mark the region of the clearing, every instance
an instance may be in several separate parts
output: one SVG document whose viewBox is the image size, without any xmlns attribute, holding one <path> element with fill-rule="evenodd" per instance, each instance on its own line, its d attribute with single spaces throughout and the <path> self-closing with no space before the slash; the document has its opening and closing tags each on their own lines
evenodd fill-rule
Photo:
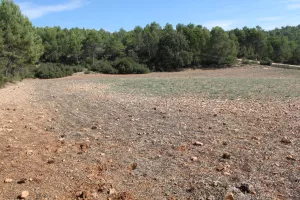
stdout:
<svg viewBox="0 0 300 200">
<path fill-rule="evenodd" d="M 0 200 L 17 199 L 23 190 L 29 192 L 29 199 L 68 200 L 80 199 L 161 200 L 189 199 L 202 200 L 246 200 L 250 199 L 273 200 L 300 199 L 300 70 L 285 69 L 256 66 L 248 66 L 215 70 L 191 70 L 175 73 L 153 73 L 146 75 L 80 75 L 54 80 L 26 80 L 0 90 L 0 171 Z"/>
</svg>

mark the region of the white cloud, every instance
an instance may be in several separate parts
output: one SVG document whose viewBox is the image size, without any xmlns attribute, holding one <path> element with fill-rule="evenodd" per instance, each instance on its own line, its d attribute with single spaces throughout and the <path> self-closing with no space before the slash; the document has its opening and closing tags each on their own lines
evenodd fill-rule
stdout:
<svg viewBox="0 0 300 200">
<path fill-rule="evenodd" d="M 84 0 L 69 0 L 68 2 L 60 4 L 54 5 L 38 5 L 28 2 L 26 2 L 18 3 L 24 15 L 25 15 L 31 19 L 36 19 L 53 12 L 57 12 L 68 11 L 76 9 L 82 7 L 84 4 Z"/>
<path fill-rule="evenodd" d="M 288 3 L 287 8 L 292 10 L 299 9 L 300 7 L 300 3 L 296 4 L 289 4 Z"/>
<path fill-rule="evenodd" d="M 291 10 L 300 9 L 300 0 L 283 0 L 282 3 L 286 4 L 286 8 Z"/>
<path fill-rule="evenodd" d="M 232 20 L 215 20 L 213 21 L 209 21 L 204 23 L 204 26 L 208 28 L 209 29 L 210 29 L 217 26 L 221 27 L 226 30 L 228 30 L 232 28 L 232 25 L 236 22 Z"/>
<path fill-rule="evenodd" d="M 278 16 L 276 17 L 267 17 L 259 18 L 258 21 L 267 22 L 276 21 L 278 21 L 283 18 Z"/>
</svg>

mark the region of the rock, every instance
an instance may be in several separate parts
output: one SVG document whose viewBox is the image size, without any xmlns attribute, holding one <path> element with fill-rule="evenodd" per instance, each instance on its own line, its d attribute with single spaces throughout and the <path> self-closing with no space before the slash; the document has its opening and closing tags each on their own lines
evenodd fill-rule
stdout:
<svg viewBox="0 0 300 200">
<path fill-rule="evenodd" d="M 52 159 L 50 160 L 48 160 L 47 163 L 50 164 L 54 164 L 56 162 Z"/>
<path fill-rule="evenodd" d="M 191 161 L 197 161 L 199 159 L 197 157 L 193 157 L 192 156 Z"/>
<path fill-rule="evenodd" d="M 227 193 L 225 196 L 224 200 L 235 200 L 233 194 L 231 193 Z"/>
<path fill-rule="evenodd" d="M 92 126 L 91 129 L 94 130 L 98 129 L 98 127 L 96 126 Z"/>
<path fill-rule="evenodd" d="M 29 195 L 29 192 L 27 191 L 23 191 L 20 196 L 21 199 L 27 199 Z"/>
<path fill-rule="evenodd" d="M 289 139 L 285 137 L 285 139 L 284 137 L 281 141 L 281 143 L 287 145 L 292 143 L 293 142 Z"/>
<path fill-rule="evenodd" d="M 192 144 L 195 146 L 203 146 L 203 143 L 202 143 L 198 141 L 197 141 Z"/>
<path fill-rule="evenodd" d="M 209 200 L 215 200 L 215 197 L 211 195 L 206 199 Z"/>
<path fill-rule="evenodd" d="M 226 168 L 222 165 L 220 165 L 216 167 L 216 170 L 220 172 L 224 170 Z"/>
<path fill-rule="evenodd" d="M 21 179 L 16 183 L 21 184 L 25 184 L 27 180 L 28 179 L 23 178 Z"/>
<path fill-rule="evenodd" d="M 137 163 L 134 163 L 130 165 L 130 170 L 136 170 L 137 168 Z"/>
<path fill-rule="evenodd" d="M 241 185 L 237 187 L 242 193 L 246 194 L 247 193 L 251 194 L 255 194 L 254 187 L 250 184 L 246 183 L 242 183 Z"/>
<path fill-rule="evenodd" d="M 6 179 L 5 178 L 4 183 L 12 183 L 13 181 L 13 179 Z"/>
<path fill-rule="evenodd" d="M 230 159 L 231 157 L 232 156 L 228 153 L 224 153 L 222 156 L 223 159 Z"/>
<path fill-rule="evenodd" d="M 32 155 L 33 154 L 33 150 L 29 150 L 25 153 L 28 155 Z"/>
<path fill-rule="evenodd" d="M 225 141 L 224 140 L 222 144 L 225 146 L 229 145 L 227 144 L 229 143 Z"/>
<path fill-rule="evenodd" d="M 256 136 L 254 136 L 250 139 L 256 140 L 260 140 L 260 138 Z"/>
<path fill-rule="evenodd" d="M 109 189 L 108 193 L 109 195 L 113 195 L 117 193 L 115 189 L 114 188 L 110 188 L 112 189 Z"/>
<path fill-rule="evenodd" d="M 297 160 L 291 155 L 289 155 L 285 157 L 287 158 L 285 159 L 295 161 Z"/>
</svg>

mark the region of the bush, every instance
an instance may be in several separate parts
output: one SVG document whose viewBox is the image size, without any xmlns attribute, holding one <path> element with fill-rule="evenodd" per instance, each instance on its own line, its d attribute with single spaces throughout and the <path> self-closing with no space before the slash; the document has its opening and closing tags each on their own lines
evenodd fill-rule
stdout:
<svg viewBox="0 0 300 200">
<path fill-rule="evenodd" d="M 70 76 L 74 73 L 81 71 L 82 71 L 82 67 L 78 66 L 69 66 L 61 64 L 51 63 L 42 63 L 35 71 L 35 77 L 43 79 L 62 78 L 60 77 Z"/>
<path fill-rule="evenodd" d="M 243 59 L 242 62 L 242 64 L 248 65 L 252 63 L 247 59 Z"/>
<path fill-rule="evenodd" d="M 5 82 L 4 78 L 2 74 L 0 74 L 0 87 L 2 87 L 3 86 Z"/>
<path fill-rule="evenodd" d="M 271 66 L 272 64 L 272 60 L 268 58 L 264 58 L 260 61 L 260 65 L 267 65 Z"/>
<path fill-rule="evenodd" d="M 146 66 L 135 62 L 132 58 L 128 57 L 123 57 L 125 58 L 119 58 L 113 63 L 113 67 L 117 70 L 118 70 L 118 73 L 123 74 L 145 74 L 150 72 L 149 68 L 146 67 Z"/>
<path fill-rule="evenodd" d="M 99 61 L 91 67 L 91 69 L 92 71 L 106 74 L 115 74 L 119 72 L 114 68 L 113 67 L 109 61 L 103 60 L 101 60 Z"/>
</svg>

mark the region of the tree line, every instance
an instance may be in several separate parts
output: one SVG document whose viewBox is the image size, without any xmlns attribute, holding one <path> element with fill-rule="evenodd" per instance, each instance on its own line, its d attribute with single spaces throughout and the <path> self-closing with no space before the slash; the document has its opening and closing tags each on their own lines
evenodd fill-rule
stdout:
<svg viewBox="0 0 300 200">
<path fill-rule="evenodd" d="M 175 71 L 187 67 L 212 66 L 216 67 L 233 65 L 237 58 L 256 60 L 270 60 L 281 63 L 300 64 L 300 25 L 295 27 L 289 26 L 267 31 L 258 26 L 254 28 L 247 27 L 226 31 L 219 27 L 215 27 L 210 30 L 200 25 L 188 24 L 189 25 L 179 24 L 175 27 L 168 23 L 163 27 L 154 22 L 143 27 L 139 26 L 130 31 L 122 29 L 113 33 L 103 30 L 73 28 L 69 29 L 63 29 L 59 27 L 34 27 L 28 18 L 23 15 L 18 6 L 9 0 L 1 0 L 0 9 L 0 82 L 14 78 L 34 77 L 45 78 L 52 78 L 65 76 L 81 70 L 83 67 L 93 71 L 104 73 L 118 73 L 122 74 L 135 73 L 147 73 L 151 71 Z"/>
</svg>

